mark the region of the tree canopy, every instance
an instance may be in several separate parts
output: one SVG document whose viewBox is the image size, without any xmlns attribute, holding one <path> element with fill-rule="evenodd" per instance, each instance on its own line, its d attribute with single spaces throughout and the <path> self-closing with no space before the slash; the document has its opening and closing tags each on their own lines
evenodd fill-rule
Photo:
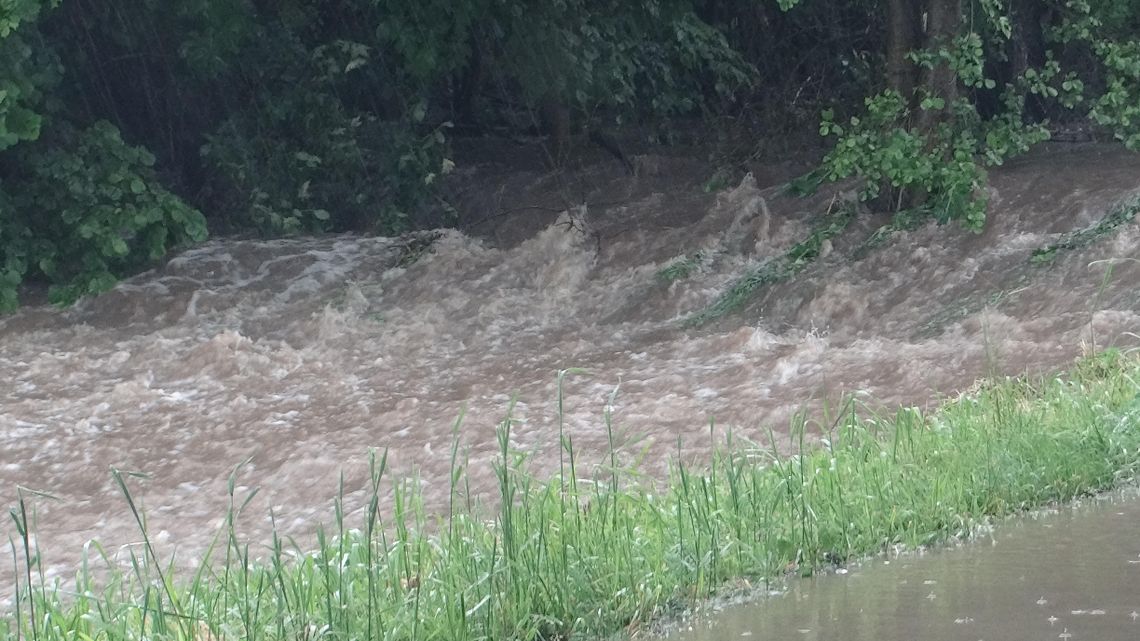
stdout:
<svg viewBox="0 0 1140 641">
<path fill-rule="evenodd" d="M 546 132 L 556 140 L 584 127 L 635 123 L 662 131 L 681 119 L 705 118 L 711 128 L 757 122 L 769 130 L 817 127 L 831 149 L 799 186 L 810 190 L 825 181 L 856 178 L 863 198 L 879 209 L 911 212 L 980 229 L 986 220 L 985 169 L 1029 149 L 1062 125 L 1076 123 L 1140 148 L 1140 0 L 646 0 L 113 0 L 5 0 L 0 3 L 0 310 L 16 307 L 21 282 L 46 281 L 57 303 L 108 288 L 116 279 L 216 230 L 275 234 L 359 230 L 393 235 L 425 223 L 417 214 L 452 165 L 448 142 L 464 132 Z"/>
</svg>

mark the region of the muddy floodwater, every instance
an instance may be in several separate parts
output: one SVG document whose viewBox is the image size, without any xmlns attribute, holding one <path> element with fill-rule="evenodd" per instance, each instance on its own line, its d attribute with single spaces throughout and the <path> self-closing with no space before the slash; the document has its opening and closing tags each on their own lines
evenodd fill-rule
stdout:
<svg viewBox="0 0 1140 641">
<path fill-rule="evenodd" d="M 665 637 L 669 641 L 803 640 L 808 641 L 1034 641 L 1057 639 L 1072 641 L 1132 641 L 1140 636 L 1140 497 L 1134 488 L 1124 493 L 1084 501 L 1077 506 L 1001 523 L 993 533 L 961 547 L 870 562 L 848 568 L 845 573 L 789 582 L 786 591 L 747 605 L 732 606 L 682 625 Z"/>
<path fill-rule="evenodd" d="M 1140 224 L 1133 220 L 1044 264 L 1030 262 L 1033 252 L 1091 226 L 1140 195 L 1140 157 L 1109 147 L 1059 147 L 1031 155 L 991 172 L 989 225 L 981 235 L 932 224 L 896 233 L 868 252 L 865 241 L 890 218 L 862 214 L 793 280 L 757 292 L 740 312 L 696 328 L 683 321 L 716 301 L 734 282 L 803 240 L 846 195 L 833 187 L 805 200 L 785 193 L 776 174 L 758 169 L 718 192 L 703 189 L 711 170 L 683 158 L 639 156 L 635 177 L 610 167 L 584 170 L 576 179 L 514 169 L 499 176 L 460 166 L 452 189 L 461 224 L 430 239 L 347 236 L 275 240 L 215 238 L 66 311 L 32 302 L 0 321 L 0 487 L 9 504 L 21 485 L 56 497 L 36 498 L 37 534 L 47 578 L 72 575 L 81 549 L 92 538 L 120 560 L 141 537 L 109 468 L 147 473 L 130 483 L 160 554 L 188 561 L 208 547 L 225 515 L 227 479 L 236 464 L 250 460 L 236 480 L 240 491 L 261 488 L 237 527 L 253 543 L 268 540 L 270 510 L 281 533 L 307 545 L 318 522 L 329 522 L 341 472 L 349 527 L 363 522 L 369 448 L 388 451 L 390 479 L 415 477 L 430 512 L 446 505 L 453 424 L 465 412 L 458 434 L 475 495 L 494 491 L 495 429 L 515 397 L 511 447 L 528 452 L 537 474 L 558 464 L 555 373 L 564 368 L 585 368 L 566 380 L 565 422 L 586 477 L 608 447 L 602 411 L 614 391 L 615 432 L 625 463 L 639 456 L 648 475 L 662 472 L 670 455 L 700 462 L 726 430 L 765 443 L 772 428 L 783 449 L 790 417 L 855 392 L 869 403 L 928 406 L 970 387 L 981 376 L 1055 371 L 1090 349 L 1137 343 L 1140 315 Z M 668 282 L 661 271 L 688 256 L 699 266 L 686 278 Z M 0 556 L 0 596 L 11 583 L 12 563 Z M 10 520 L 2 520 L 0 542 L 15 534 Z"/>
</svg>

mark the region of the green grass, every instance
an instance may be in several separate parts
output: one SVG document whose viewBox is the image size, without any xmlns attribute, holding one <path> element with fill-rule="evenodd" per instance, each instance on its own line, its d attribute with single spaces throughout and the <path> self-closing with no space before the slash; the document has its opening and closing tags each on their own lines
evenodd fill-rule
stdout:
<svg viewBox="0 0 1140 641">
<path fill-rule="evenodd" d="M 414 232 L 405 234 L 400 237 L 399 256 L 396 261 L 397 267 L 408 267 L 416 263 L 425 255 L 434 250 L 434 245 L 443 235 L 438 232 L 432 231 L 428 232 Z"/>
<path fill-rule="evenodd" d="M 690 254 L 677 257 L 656 273 L 656 279 L 665 284 L 669 284 L 686 279 L 698 272 L 713 260 L 712 252 L 705 250 L 699 250 Z"/>
<path fill-rule="evenodd" d="M 1007 288 L 974 291 L 959 299 L 949 301 L 937 311 L 929 316 L 910 336 L 912 340 L 925 340 L 940 335 L 951 324 L 987 309 L 1001 309 L 1003 305 L 1019 300 L 1023 293 L 1030 290 L 1028 277 L 1022 274 Z"/>
<path fill-rule="evenodd" d="M 849 203 L 843 203 L 834 211 L 829 211 L 806 238 L 792 247 L 782 255 L 762 263 L 734 282 L 732 286 L 705 309 L 689 316 L 683 323 L 685 327 L 695 327 L 722 317 L 743 307 L 759 288 L 789 279 L 802 271 L 819 257 L 826 242 L 842 233 L 855 216 L 855 207 Z"/>
<path fill-rule="evenodd" d="M 857 260 L 866 257 L 873 251 L 887 244 L 898 231 L 914 231 L 931 220 L 930 212 L 920 209 L 904 209 L 894 213 L 890 222 L 877 228 L 852 252 L 852 257 Z"/>
<path fill-rule="evenodd" d="M 1036 249 L 1031 253 L 1030 262 L 1041 264 L 1051 264 L 1061 252 L 1082 249 L 1115 232 L 1118 228 L 1131 222 L 1140 210 L 1140 196 L 1123 202 L 1114 207 L 1098 222 L 1086 228 L 1074 231 L 1064 235 L 1060 241 L 1045 247 Z"/>
<path fill-rule="evenodd" d="M 20 577 L 16 609 L 0 617 L 0 639 L 111 641 L 141 639 L 213 640 L 420 639 L 550 639 L 611 636 L 673 612 L 741 577 L 756 582 L 794 572 L 806 574 L 837 560 L 874 554 L 896 546 L 921 546 L 968 534 L 989 519 L 1107 488 L 1133 477 L 1140 445 L 1140 359 L 1111 350 L 1084 360 L 1064 377 L 991 381 L 927 414 L 911 408 L 880 417 L 851 402 L 817 421 L 798 420 L 791 428 L 791 456 L 726 435 L 722 448 L 701 471 L 674 462 L 670 477 L 655 482 L 622 465 L 613 449 L 599 467 L 578 461 L 570 434 L 559 428 L 561 466 L 553 477 L 543 479 L 528 471 L 526 456 L 509 448 L 512 418 L 499 425 L 498 507 L 486 510 L 469 502 L 465 458 L 457 446 L 452 449 L 450 508 L 440 516 L 426 515 L 412 481 L 388 478 L 384 453 L 371 457 L 371 493 L 361 522 L 347 522 L 345 504 L 338 499 L 329 530 L 320 530 L 316 551 L 301 551 L 275 536 L 268 550 L 238 540 L 234 526 L 251 496 L 238 496 L 231 478 L 228 530 L 195 572 L 179 572 L 158 557 L 130 494 L 130 476 L 115 472 L 129 512 L 138 522 L 146 544 L 134 551 L 129 571 L 105 570 L 110 564 L 97 546 L 79 571 L 77 591 L 44 584 L 32 535 L 34 504 L 42 498 L 21 492 L 11 514 L 21 535 L 10 546 Z M 390 483 L 396 494 L 390 510 L 380 509 Z M 613 437 L 613 420 L 607 411 L 600 420 Z"/>
</svg>

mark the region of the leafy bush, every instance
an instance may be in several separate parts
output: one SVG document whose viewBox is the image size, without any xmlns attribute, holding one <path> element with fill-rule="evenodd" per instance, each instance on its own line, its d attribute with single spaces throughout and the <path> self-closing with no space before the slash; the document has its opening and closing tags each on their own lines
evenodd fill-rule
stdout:
<svg viewBox="0 0 1140 641">
<path fill-rule="evenodd" d="M 363 230 L 395 235 L 411 228 L 408 213 L 424 203 L 437 176 L 450 168 L 442 129 L 429 127 L 422 133 L 425 111 L 421 105 L 413 105 L 405 118 L 386 120 L 342 101 L 340 87 L 355 80 L 371 63 L 369 46 L 344 41 L 310 48 L 292 33 L 282 29 L 264 29 L 262 37 L 242 52 L 244 62 L 258 67 L 260 76 L 252 101 L 244 108 L 232 110 L 216 131 L 208 135 L 201 152 L 211 173 L 216 205 L 231 215 L 229 223 L 239 228 L 253 228 L 268 235 L 326 231 Z"/>
<path fill-rule="evenodd" d="M 1099 93 L 1088 98 L 1090 105 L 1088 114 L 1092 121 L 1106 128 L 1130 149 L 1140 150 L 1140 45 L 1135 38 L 1140 26 L 1140 3 L 1135 0 L 1069 0 L 1063 3 L 1063 18 L 1050 32 L 1051 39 L 1060 45 L 1085 48 L 1092 53 L 1099 67 L 1096 71 L 1082 70 L 1098 85 Z M 1085 83 L 1075 76 L 1068 85 L 1079 101 L 1084 99 Z"/>
<path fill-rule="evenodd" d="M 52 83 L 58 76 L 59 66 L 47 50 L 29 45 L 20 29 L 22 24 L 34 23 L 42 8 L 42 0 L 6 0 L 0 13 L 0 152 L 24 140 L 33 140 L 38 137 L 42 119 L 38 111 L 43 87 Z"/>
<path fill-rule="evenodd" d="M 539 11 L 523 11 L 521 2 L 511 12 L 504 44 L 503 62 L 531 100 L 552 96 L 565 103 L 574 104 L 587 113 L 600 109 L 612 109 L 619 113 L 668 115 L 686 113 L 703 105 L 707 96 L 728 96 L 751 81 L 755 70 L 730 46 L 722 33 L 698 18 L 687 2 L 635 3 L 570 1 L 563 3 L 544 3 Z"/>
<path fill-rule="evenodd" d="M 1010 156 L 1025 152 L 1031 145 L 1048 138 L 1048 132 L 1040 126 L 1023 125 L 1020 119 L 1020 98 L 1009 99 L 1013 106 L 999 118 L 983 121 L 973 104 L 962 98 L 951 105 L 952 117 L 925 131 L 914 124 L 915 114 L 897 92 L 886 91 L 865 101 L 865 112 L 840 124 L 831 110 L 824 113 L 820 129 L 822 135 L 836 137 L 836 144 L 823 160 L 819 176 L 832 181 L 857 176 L 861 181 L 860 198 L 870 200 L 886 196 L 887 208 L 902 209 L 909 206 L 908 195 L 918 191 L 926 196 L 918 206 L 942 223 L 957 219 L 970 230 L 980 231 L 986 218 L 985 166 L 997 165 Z M 918 109 L 941 107 L 926 103 Z"/>
<path fill-rule="evenodd" d="M 835 145 L 825 157 L 813 179 L 839 180 L 855 176 L 861 181 L 860 197 L 865 200 L 879 199 L 883 208 L 897 211 L 915 207 L 943 223 L 956 219 L 973 232 L 982 230 L 986 217 L 985 169 L 1026 151 L 1034 144 L 1050 137 L 1043 124 L 1027 123 L 1024 116 L 1025 96 L 1029 93 L 1058 95 L 1050 83 L 1058 76 L 1059 66 L 1052 61 L 1042 69 L 1030 69 L 1004 88 L 999 113 L 986 119 L 980 114 L 976 102 L 965 96 L 948 101 L 924 89 L 920 90 L 915 104 L 891 89 L 865 99 L 863 111 L 840 123 L 832 109 L 824 111 L 819 134 L 835 138 Z M 996 82 L 985 74 L 983 38 L 972 31 L 934 49 L 912 52 L 911 58 L 920 68 L 929 69 L 942 64 L 953 70 L 957 83 L 971 90 L 984 91 L 995 89 Z"/>
<path fill-rule="evenodd" d="M 36 24 L 42 8 L 56 5 L 55 1 L 17 0 L 5 2 L 0 18 L 0 153 L 4 182 L 0 184 L 0 312 L 16 308 L 19 288 L 26 278 L 45 279 L 51 283 L 50 298 L 63 304 L 87 293 L 108 289 L 122 275 L 162 256 L 172 246 L 205 238 L 204 217 L 160 186 L 152 168 L 155 159 L 148 151 L 125 144 L 116 128 L 103 121 L 78 130 L 59 117 L 64 107 L 50 97 L 64 74 L 60 61 Z"/>
<path fill-rule="evenodd" d="M 124 144 L 116 128 L 102 121 L 80 132 L 61 124 L 54 128 L 50 140 L 18 147 L 11 177 L 18 188 L 5 192 L 0 220 L 0 245 L 5 248 L 6 262 L 0 289 L 0 303 L 9 309 L 16 303 L 15 288 L 25 276 L 44 277 L 51 283 L 50 298 L 55 303 L 70 303 L 82 295 L 110 289 L 118 278 L 165 255 L 174 246 L 205 240 L 206 230 L 204 217 L 158 184 L 152 166 L 155 158 L 146 150 Z"/>
<path fill-rule="evenodd" d="M 19 0 L 5 3 L 4 11 L 0 13 L 0 96 L 0 151 L 7 150 L 22 141 L 33 140 L 39 136 L 42 119 L 38 112 L 43 86 L 50 83 L 58 73 L 58 64 L 54 64 L 44 55 L 28 45 L 19 30 L 21 25 L 35 20 L 41 8 L 41 0 Z M 32 239 L 30 230 L 12 214 L 12 204 L 4 185 L 0 182 L 0 311 L 9 310 L 17 306 L 16 290 L 22 281 L 28 265 L 28 246 Z"/>
</svg>

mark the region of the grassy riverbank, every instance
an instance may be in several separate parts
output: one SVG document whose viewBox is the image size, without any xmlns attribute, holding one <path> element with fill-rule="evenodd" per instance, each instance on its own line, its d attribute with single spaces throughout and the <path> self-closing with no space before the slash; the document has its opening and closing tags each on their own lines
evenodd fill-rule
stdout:
<svg viewBox="0 0 1140 641">
<path fill-rule="evenodd" d="M 524 458 L 508 449 L 510 421 L 500 425 L 499 508 L 486 514 L 463 503 L 465 477 L 462 454 L 453 450 L 452 511 L 440 517 L 425 517 L 416 497 L 397 479 L 393 519 L 381 519 L 380 496 L 386 494 L 385 458 L 377 453 L 371 471 L 373 493 L 364 523 L 346 523 L 340 503 L 316 553 L 299 554 L 280 541 L 259 561 L 257 549 L 229 537 L 195 574 L 176 575 L 146 546 L 137 550 L 133 570 L 97 580 L 84 569 L 76 593 L 41 585 L 36 576 L 34 538 L 12 541 L 11 551 L 20 573 L 18 607 L 0 617 L 0 640 L 119 639 L 275 640 L 358 639 L 549 639 L 616 634 L 705 597 L 731 579 L 761 580 L 903 545 L 924 545 L 967 533 L 986 519 L 1106 488 L 1132 477 L 1140 459 L 1140 359 L 1108 351 L 1084 360 L 1064 377 L 990 382 L 926 415 L 907 408 L 887 417 L 869 415 L 851 402 L 820 425 L 796 425 L 793 437 L 802 456 L 783 456 L 730 437 L 706 470 L 675 465 L 670 479 L 653 487 L 611 457 L 595 476 L 576 458 L 569 435 L 563 435 L 563 467 L 555 479 L 538 478 L 527 472 Z M 21 532 L 26 532 L 31 498 L 24 496 L 11 512 Z M 123 510 L 135 509 L 128 493 Z"/>
</svg>

